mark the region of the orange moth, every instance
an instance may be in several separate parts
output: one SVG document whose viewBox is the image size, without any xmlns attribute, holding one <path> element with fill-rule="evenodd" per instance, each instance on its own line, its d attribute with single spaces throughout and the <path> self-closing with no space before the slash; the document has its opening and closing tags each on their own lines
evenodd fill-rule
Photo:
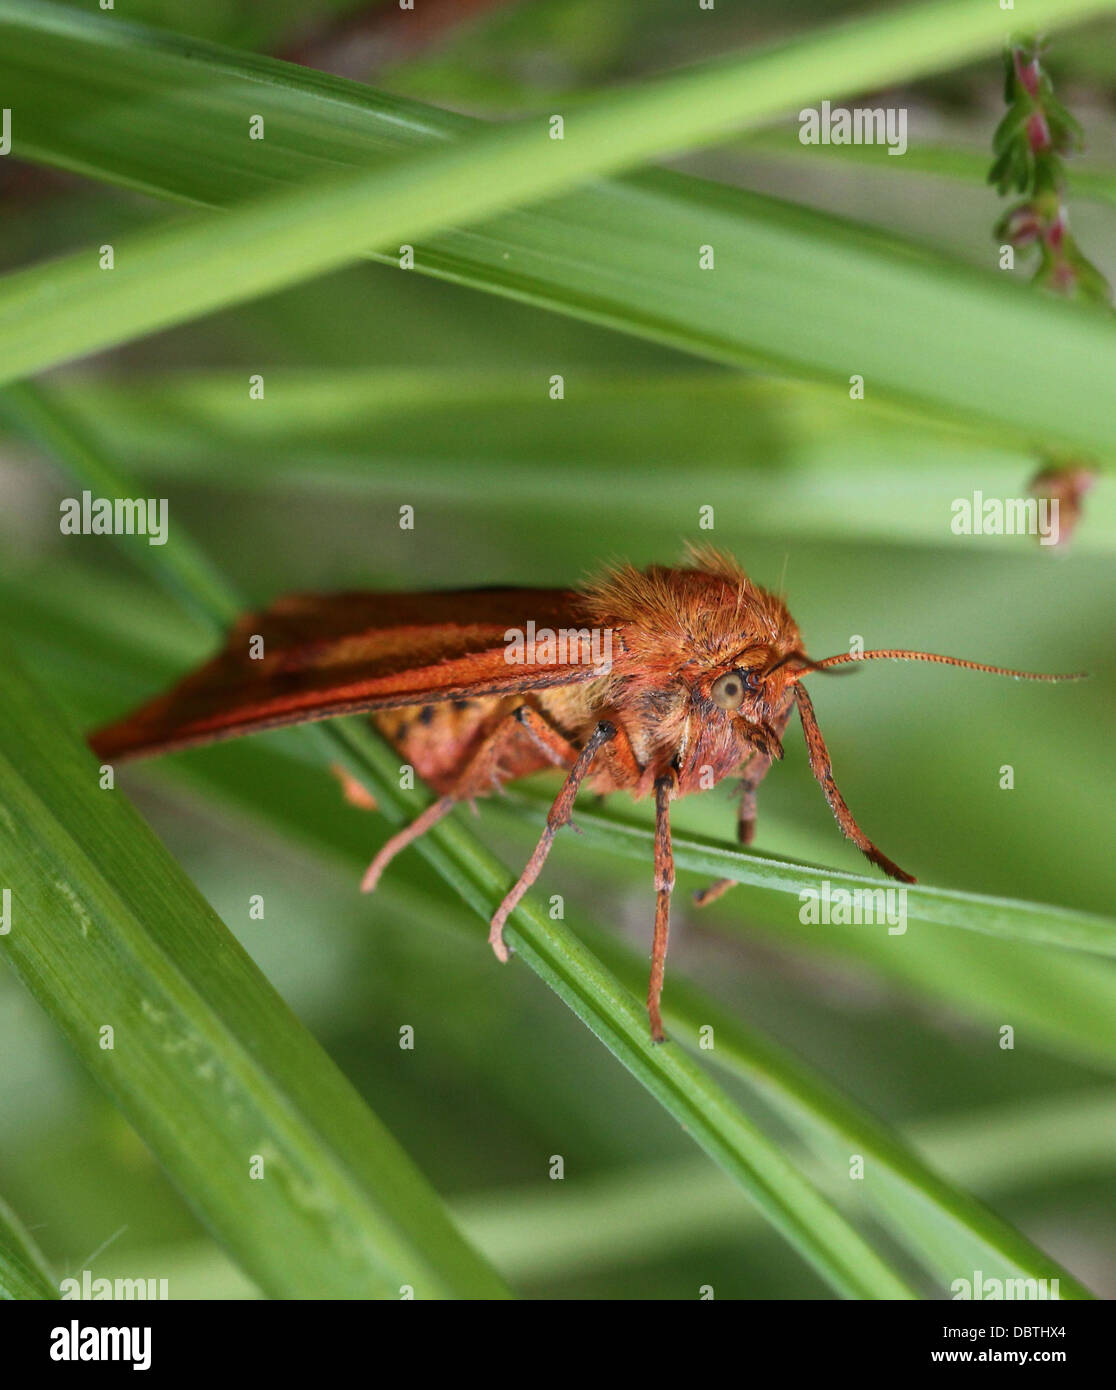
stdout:
<svg viewBox="0 0 1116 1390">
<path fill-rule="evenodd" d="M 781 740 L 793 709 L 799 712 L 811 767 L 843 833 L 883 872 L 905 883 L 914 882 L 861 831 L 835 784 L 828 752 L 802 678 L 860 661 L 890 659 L 935 662 L 1024 679 L 1054 681 L 1078 677 L 1027 673 L 919 651 L 881 650 L 810 660 L 783 599 L 755 585 L 729 558 L 711 549 L 694 549 L 683 567 L 618 568 L 579 590 L 498 588 L 416 594 L 355 593 L 289 597 L 236 623 L 222 652 L 166 693 L 90 737 L 91 747 L 105 761 L 148 756 L 285 725 L 363 712 L 439 797 L 412 824 L 391 837 L 372 861 L 362 883 L 370 892 L 391 859 L 460 803 L 493 793 L 504 784 L 553 766 L 566 774 L 537 847 L 491 921 L 490 944 L 505 961 L 504 923 L 543 867 L 555 835 L 569 820 L 578 788 L 654 797 L 656 906 L 648 1009 L 653 1039 L 664 1039 L 660 1009 L 674 879 L 669 820 L 670 801 L 731 776 L 739 778 L 738 839 L 745 846 L 754 838 L 757 786 L 783 752 Z M 722 879 L 695 896 L 700 904 L 718 898 L 733 882 Z"/>
</svg>

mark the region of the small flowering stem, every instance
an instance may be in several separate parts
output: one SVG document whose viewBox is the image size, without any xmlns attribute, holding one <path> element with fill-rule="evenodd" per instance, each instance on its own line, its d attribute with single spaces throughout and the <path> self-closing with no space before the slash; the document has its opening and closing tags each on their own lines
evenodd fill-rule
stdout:
<svg viewBox="0 0 1116 1390">
<path fill-rule="evenodd" d="M 1065 173 L 1064 157 L 1082 147 L 1081 126 L 1054 96 L 1051 81 L 1040 61 L 1042 46 L 1039 40 L 1017 39 L 1005 53 L 1005 99 L 1009 108 L 994 135 L 995 159 L 988 178 L 1003 196 L 1014 190 L 1027 196 L 999 218 L 994 231 L 999 240 L 1017 249 L 1038 248 L 1040 259 L 1034 282 L 1068 298 L 1109 306 L 1112 289 L 1097 268 L 1084 256 L 1070 232 L 1064 198 Z M 1081 516 L 1083 498 L 1095 479 L 1095 471 L 1079 459 L 1047 459 L 1027 487 L 1034 496 L 1057 503 L 1060 517 L 1057 546 L 1065 548 Z"/>
<path fill-rule="evenodd" d="M 995 158 L 988 177 L 1002 195 L 1014 190 L 1026 195 L 1025 200 L 1009 209 L 995 226 L 996 236 L 1015 248 L 1037 247 L 1041 258 L 1034 282 L 1065 296 L 1108 305 L 1112 291 L 1101 273 L 1084 256 L 1070 232 L 1064 198 L 1064 156 L 1082 148 L 1082 131 L 1076 120 L 1055 98 L 1050 79 L 1040 61 L 1041 41 L 1022 39 L 1014 41 L 1005 55 L 1005 98 L 1009 108 L 994 135 Z"/>
</svg>

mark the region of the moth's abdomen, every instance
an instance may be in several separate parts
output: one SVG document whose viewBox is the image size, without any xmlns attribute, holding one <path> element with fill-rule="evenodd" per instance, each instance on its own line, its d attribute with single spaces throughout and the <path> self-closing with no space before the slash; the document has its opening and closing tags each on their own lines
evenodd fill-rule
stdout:
<svg viewBox="0 0 1116 1390">
<path fill-rule="evenodd" d="M 442 794 L 450 791 L 489 735 L 516 708 L 526 702 L 521 696 L 486 696 L 404 707 L 372 714 L 370 719 L 426 784 Z M 550 765 L 524 734 L 501 761 L 501 780 L 511 780 Z"/>
</svg>

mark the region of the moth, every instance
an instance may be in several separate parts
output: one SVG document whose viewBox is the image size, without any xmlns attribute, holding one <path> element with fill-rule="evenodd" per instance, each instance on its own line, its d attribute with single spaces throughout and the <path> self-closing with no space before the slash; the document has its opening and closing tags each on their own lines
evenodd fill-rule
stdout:
<svg viewBox="0 0 1116 1390">
<path fill-rule="evenodd" d="M 508 958 L 503 926 L 539 874 L 558 831 L 569 822 L 579 788 L 654 798 L 654 933 L 647 1005 L 652 1039 L 663 1041 L 661 1005 L 674 877 L 669 816 L 671 800 L 737 778 L 737 838 L 745 846 L 755 837 L 757 790 L 773 761 L 783 758 L 782 735 L 795 708 L 802 723 L 809 763 L 843 834 L 886 874 L 904 883 L 915 882 L 862 832 L 836 785 L 828 751 L 802 680 L 852 663 L 886 659 L 932 662 L 1030 680 L 1053 681 L 1079 678 L 1025 672 L 903 648 L 811 658 L 781 597 L 754 584 L 732 559 L 712 549 L 692 549 L 683 567 L 616 568 L 580 589 L 495 588 L 411 594 L 352 593 L 288 597 L 234 625 L 223 651 L 163 695 L 91 736 L 91 747 L 105 761 L 148 756 L 286 725 L 364 713 L 438 796 L 415 821 L 386 841 L 363 877 L 363 891 L 372 891 L 389 862 L 463 801 L 473 801 L 540 770 L 555 767 L 565 775 L 531 859 L 493 916 L 488 940 L 501 962 Z M 700 905 L 713 901 L 734 884 L 723 878 L 694 896 Z"/>
</svg>

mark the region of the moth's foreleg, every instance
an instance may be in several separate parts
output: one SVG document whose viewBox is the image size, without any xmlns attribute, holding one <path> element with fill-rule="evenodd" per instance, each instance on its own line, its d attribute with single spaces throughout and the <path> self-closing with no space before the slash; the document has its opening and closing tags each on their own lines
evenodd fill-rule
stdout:
<svg viewBox="0 0 1116 1390">
<path fill-rule="evenodd" d="M 500 760 L 514 741 L 528 733 L 550 759 L 562 765 L 574 761 L 577 751 L 536 712 L 523 707 L 510 713 L 493 729 L 464 769 L 452 789 L 420 814 L 415 821 L 389 838 L 367 869 L 362 882 L 362 891 L 369 892 L 375 888 L 385 868 L 400 851 L 413 843 L 449 813 L 458 802 L 488 794 L 500 780 Z"/>
<path fill-rule="evenodd" d="M 531 857 L 517 882 L 504 899 L 491 921 L 489 940 L 496 955 L 502 962 L 508 958 L 508 950 L 503 938 L 503 929 L 508 917 L 538 876 L 545 862 L 557 831 L 568 822 L 578 790 L 601 749 L 617 737 L 617 726 L 606 721 L 601 721 L 578 754 L 562 788 L 548 812 L 546 826 Z"/>
<path fill-rule="evenodd" d="M 669 817 L 669 806 L 674 778 L 661 778 L 655 783 L 656 817 L 654 860 L 654 878 L 656 893 L 656 909 L 651 970 L 647 1003 L 652 1039 L 656 1044 L 665 1040 L 660 1009 L 660 1004 L 665 972 L 669 932 L 670 900 L 674 885 L 674 872 Z"/>
<path fill-rule="evenodd" d="M 806 742 L 810 767 L 824 794 L 843 834 L 873 862 L 891 877 L 905 883 L 915 883 L 915 879 L 881 852 L 858 826 L 835 783 L 829 754 L 816 719 L 812 703 L 804 687 L 798 683 L 794 688 Z"/>
</svg>

